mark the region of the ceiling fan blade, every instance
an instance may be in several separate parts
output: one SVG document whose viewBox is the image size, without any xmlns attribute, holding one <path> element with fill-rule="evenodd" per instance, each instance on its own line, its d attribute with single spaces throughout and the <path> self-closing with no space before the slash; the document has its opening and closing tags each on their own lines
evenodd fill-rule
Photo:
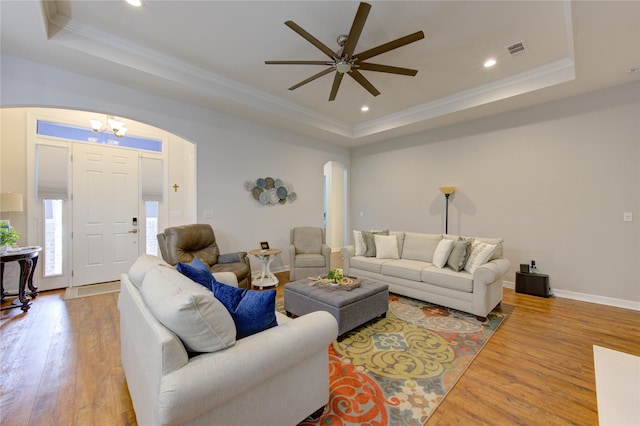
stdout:
<svg viewBox="0 0 640 426">
<path fill-rule="evenodd" d="M 299 87 L 310 82 L 327 74 L 336 70 L 332 67 L 330 67 L 304 80 L 289 88 L 288 90 L 294 90 Z"/>
<path fill-rule="evenodd" d="M 415 76 L 417 74 L 418 70 L 411 69 L 391 66 L 385 65 L 362 62 L 357 63 L 359 71 L 360 70 L 375 71 L 396 74 L 411 76 Z"/>
<path fill-rule="evenodd" d="M 368 91 L 374 96 L 374 97 L 379 95 L 380 93 L 360 72 L 355 69 L 352 69 L 348 74 Z"/>
<path fill-rule="evenodd" d="M 344 74 L 342 73 L 336 72 L 336 73 L 330 94 L 329 101 L 331 101 L 335 100 L 338 90 L 342 80 Z"/>
<path fill-rule="evenodd" d="M 292 65 L 290 64 L 297 65 L 331 65 L 334 63 L 327 61 L 315 61 L 295 60 L 285 60 L 281 61 L 265 61 L 265 64 L 287 64 Z"/>
<path fill-rule="evenodd" d="M 344 56 L 351 57 L 352 56 L 364 26 L 371 8 L 371 5 L 367 3 L 361 2 L 358 9 L 350 30 L 346 43 L 344 45 L 342 55 Z"/>
<path fill-rule="evenodd" d="M 290 28 L 308 41 L 332 59 L 337 56 L 336 53 L 329 48 L 309 33 L 296 24 L 292 21 L 286 21 L 285 24 Z"/>
<path fill-rule="evenodd" d="M 363 61 L 370 58 L 414 42 L 420 40 L 424 38 L 424 34 L 422 31 L 418 31 L 418 32 L 408 35 L 384 44 L 378 46 L 360 53 L 354 55 L 359 61 Z"/>
</svg>

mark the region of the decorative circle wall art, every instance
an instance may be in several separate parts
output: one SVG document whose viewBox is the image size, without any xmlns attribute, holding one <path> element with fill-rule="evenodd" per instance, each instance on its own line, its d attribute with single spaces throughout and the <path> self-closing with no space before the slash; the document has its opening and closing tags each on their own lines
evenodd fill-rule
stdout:
<svg viewBox="0 0 640 426">
<path fill-rule="evenodd" d="M 296 200 L 297 194 L 291 190 L 290 186 L 285 184 L 281 179 L 274 179 L 270 177 L 260 178 L 254 181 L 246 181 L 244 184 L 244 189 L 251 192 L 253 198 L 261 204 L 264 205 L 268 205 L 285 204 L 287 201 L 292 202 Z"/>
</svg>

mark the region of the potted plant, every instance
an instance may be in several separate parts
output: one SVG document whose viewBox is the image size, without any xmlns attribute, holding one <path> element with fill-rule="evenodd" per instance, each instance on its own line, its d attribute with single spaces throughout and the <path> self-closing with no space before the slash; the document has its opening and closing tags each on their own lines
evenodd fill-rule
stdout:
<svg viewBox="0 0 640 426">
<path fill-rule="evenodd" d="M 14 230 L 9 227 L 6 222 L 0 220 L 0 251 L 5 252 L 10 247 L 14 247 L 21 235 Z"/>
<path fill-rule="evenodd" d="M 340 283 L 344 277 L 343 276 L 343 270 L 339 268 L 337 268 L 329 270 L 327 277 L 327 279 L 332 280 L 334 284 L 340 284 Z"/>
</svg>

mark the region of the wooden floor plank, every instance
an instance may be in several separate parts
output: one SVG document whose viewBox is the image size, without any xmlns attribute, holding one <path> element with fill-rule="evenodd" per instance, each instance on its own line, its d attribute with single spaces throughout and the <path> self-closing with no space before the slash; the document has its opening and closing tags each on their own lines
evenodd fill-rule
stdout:
<svg viewBox="0 0 640 426">
<path fill-rule="evenodd" d="M 501 309 L 508 315 L 506 319 L 434 413 L 427 425 L 471 424 L 476 425 L 541 425 L 598 424 L 592 345 L 597 345 L 640 356 L 640 312 L 561 298 L 543 298 L 519 294 L 505 288 Z M 0 312 L 0 424 L 5 425 L 136 425 L 135 417 L 120 360 L 118 294 L 114 293 L 63 301 L 63 291 L 50 291 L 39 295 L 26 315 L 18 309 Z M 288 271 L 276 274 L 282 283 L 288 282 Z M 276 287 L 278 300 L 283 297 L 283 285 Z M 341 266 L 341 259 L 332 256 L 333 266 Z"/>
</svg>

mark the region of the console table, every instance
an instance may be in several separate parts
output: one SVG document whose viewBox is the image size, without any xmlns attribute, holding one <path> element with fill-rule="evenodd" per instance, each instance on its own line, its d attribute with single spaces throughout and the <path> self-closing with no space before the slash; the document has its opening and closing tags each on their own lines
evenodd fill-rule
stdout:
<svg viewBox="0 0 640 426">
<path fill-rule="evenodd" d="M 254 279 L 252 285 L 258 287 L 262 290 L 264 286 L 278 286 L 279 281 L 275 275 L 270 271 L 270 266 L 276 256 L 281 253 L 280 249 L 266 249 L 261 250 L 252 250 L 248 252 L 257 257 L 261 264 L 261 271 L 260 276 Z"/>
<path fill-rule="evenodd" d="M 26 247 L 6 252 L 0 254 L 0 288 L 1 300 L 8 296 L 17 296 L 10 306 L 1 308 L 0 310 L 10 309 L 20 307 L 25 313 L 30 307 L 30 300 L 36 297 L 38 293 L 38 288 L 33 283 L 33 275 L 36 267 L 39 254 L 42 248 L 37 246 L 32 247 Z M 18 262 L 20 267 L 20 273 L 18 290 L 18 294 L 6 294 L 4 290 L 4 284 L 3 280 L 5 264 L 11 262 Z M 29 292 L 25 291 L 27 287 Z"/>
</svg>

